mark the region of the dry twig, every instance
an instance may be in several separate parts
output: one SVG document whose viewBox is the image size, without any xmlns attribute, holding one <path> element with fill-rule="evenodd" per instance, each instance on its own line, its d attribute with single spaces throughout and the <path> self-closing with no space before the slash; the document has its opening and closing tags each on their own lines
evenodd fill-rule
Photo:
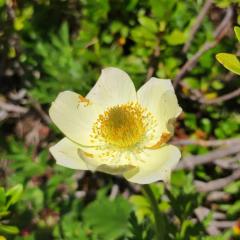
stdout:
<svg viewBox="0 0 240 240">
<path fill-rule="evenodd" d="M 226 157 L 227 156 L 240 152 L 240 144 L 232 144 L 232 145 L 221 147 L 206 154 L 197 156 L 191 156 L 183 158 L 180 162 L 177 167 L 179 169 L 190 169 L 190 170 L 194 169 L 197 165 L 201 165 L 210 163 L 217 159 Z"/>
<path fill-rule="evenodd" d="M 52 123 L 51 119 L 50 118 L 44 111 L 39 103 L 35 100 L 30 97 L 29 96 L 31 106 L 33 107 L 35 111 L 39 114 L 44 122 L 48 125 Z"/>
<path fill-rule="evenodd" d="M 1 109 L 7 112 L 11 112 L 19 114 L 23 114 L 27 112 L 29 110 L 26 108 L 18 105 L 10 104 L 12 103 L 2 102 L 0 100 L 0 109 Z"/>
<path fill-rule="evenodd" d="M 210 105 L 215 104 L 221 104 L 222 102 L 230 100 L 236 97 L 240 96 L 240 88 L 237 89 L 227 94 L 221 96 L 214 99 L 208 100 L 204 99 L 200 99 L 200 102 L 204 104 Z"/>
<path fill-rule="evenodd" d="M 229 184 L 233 181 L 240 179 L 240 170 L 238 169 L 232 173 L 232 175 L 226 177 L 211 181 L 207 182 L 207 183 L 199 181 L 195 181 L 195 183 L 196 187 L 199 192 L 208 192 L 218 190 L 223 188 Z"/>
<path fill-rule="evenodd" d="M 171 141 L 171 145 L 172 144 L 180 146 L 193 145 L 197 145 L 207 147 L 215 147 L 225 145 L 229 145 L 233 144 L 238 143 L 240 144 L 240 138 L 232 138 L 234 139 L 218 140 L 211 140 L 193 139 L 174 139 Z"/>
<path fill-rule="evenodd" d="M 226 202 L 230 200 L 231 199 L 231 195 L 228 193 L 221 191 L 213 191 L 209 193 L 207 197 L 207 202 Z"/>
<path fill-rule="evenodd" d="M 216 227 L 221 229 L 225 229 L 233 227 L 236 222 L 237 221 L 214 221 L 210 224 Z"/>
<path fill-rule="evenodd" d="M 210 49 L 214 48 L 222 38 L 223 38 L 227 31 L 229 27 L 230 25 L 231 27 L 231 21 L 230 21 L 233 15 L 233 9 L 230 7 L 229 7 L 226 12 L 226 14 L 224 18 L 215 31 L 213 35 L 215 39 L 214 41 L 210 42 L 205 42 L 202 46 L 182 67 L 177 75 L 174 80 L 174 86 L 176 87 L 185 74 L 193 68 L 197 62 L 198 59 L 206 52 Z M 184 84 L 180 84 L 183 86 L 184 86 Z"/>
<path fill-rule="evenodd" d="M 206 0 L 199 14 L 196 19 L 195 23 L 192 27 L 190 32 L 188 41 L 185 44 L 182 51 L 185 53 L 187 52 L 195 35 L 197 31 L 201 25 L 204 19 L 204 18 L 209 10 L 213 2 L 213 0 Z"/>
<path fill-rule="evenodd" d="M 240 153 L 238 154 L 233 157 L 220 159 L 216 159 L 214 162 L 214 164 L 222 168 L 222 169 L 233 170 L 238 169 L 240 166 L 238 161 L 240 160 Z"/>
<path fill-rule="evenodd" d="M 154 50 L 153 54 L 150 57 L 149 63 L 149 67 L 147 71 L 147 75 L 146 80 L 147 81 L 153 76 L 155 71 L 156 71 L 158 63 L 157 59 L 160 55 L 160 50 L 159 41 L 154 49 Z"/>
</svg>

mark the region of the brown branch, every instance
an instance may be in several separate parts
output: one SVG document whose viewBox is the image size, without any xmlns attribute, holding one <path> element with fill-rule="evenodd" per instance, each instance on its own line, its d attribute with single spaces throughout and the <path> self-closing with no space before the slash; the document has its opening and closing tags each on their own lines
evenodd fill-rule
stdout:
<svg viewBox="0 0 240 240">
<path fill-rule="evenodd" d="M 201 206 L 197 207 L 194 211 L 195 214 L 200 221 L 204 220 L 204 218 L 206 218 L 211 212 L 211 210 L 205 207 Z M 213 219 L 223 220 L 226 219 L 226 214 L 225 214 L 221 212 L 213 212 L 213 216 L 212 214 Z"/>
<path fill-rule="evenodd" d="M 33 108 L 40 116 L 44 122 L 48 125 L 52 123 L 51 119 L 50 118 L 44 111 L 39 103 L 35 100 L 29 96 L 30 104 Z"/>
<path fill-rule="evenodd" d="M 153 76 L 155 71 L 156 71 L 158 63 L 158 60 L 157 60 L 160 55 L 160 48 L 159 43 L 160 45 L 159 41 L 161 40 L 159 40 L 151 56 L 150 55 L 149 66 L 147 72 L 146 81 L 147 81 Z"/>
<path fill-rule="evenodd" d="M 233 10 L 230 6 L 227 10 L 224 18 L 217 28 L 213 34 L 214 38 L 215 38 L 214 41 L 210 42 L 205 42 L 195 54 L 184 64 L 175 78 L 173 83 L 175 88 L 179 83 L 181 79 L 182 79 L 184 75 L 194 67 L 197 62 L 198 59 L 206 52 L 210 49 L 214 48 L 222 38 L 223 38 L 227 31 L 229 26 L 231 25 L 231 21 L 230 21 L 233 15 Z"/>
<path fill-rule="evenodd" d="M 3 102 L 0 101 L 0 109 L 5 110 L 3 111 L 11 112 L 19 114 L 23 114 L 27 112 L 28 110 L 29 109 L 18 105 L 15 105 L 11 103 Z"/>
<path fill-rule="evenodd" d="M 211 226 L 215 226 L 216 228 L 223 229 L 229 228 L 233 227 L 236 222 L 237 221 L 213 221 L 212 223 L 211 221 Z"/>
<path fill-rule="evenodd" d="M 195 181 L 195 183 L 196 187 L 199 192 L 206 192 L 215 191 L 223 188 L 232 182 L 238 179 L 240 179 L 240 168 L 232 173 L 232 175 L 222 178 L 208 182 L 207 183 L 199 181 Z"/>
<path fill-rule="evenodd" d="M 214 99 L 208 100 L 204 99 L 200 99 L 200 102 L 204 104 L 210 105 L 215 104 L 220 104 L 225 101 L 227 101 L 236 97 L 240 96 L 240 88 L 237 89 L 227 94 L 221 96 Z"/>
<path fill-rule="evenodd" d="M 240 142 L 240 138 L 232 138 L 234 139 L 218 140 L 210 140 L 192 139 L 174 139 L 171 141 L 171 145 L 172 144 L 179 146 L 194 145 L 198 145 L 206 147 L 215 147 L 225 145 L 229 145 Z"/>
<path fill-rule="evenodd" d="M 183 158 L 179 163 L 177 167 L 177 169 L 190 169 L 190 170 L 194 169 L 197 165 L 201 165 L 211 163 L 215 160 L 221 158 L 240 152 L 240 144 L 232 144 L 227 146 L 221 147 L 206 154 L 197 156 L 191 156 Z"/>
<path fill-rule="evenodd" d="M 206 52 L 210 49 L 215 47 L 217 44 L 217 42 L 215 41 L 211 42 L 207 42 L 203 44 L 200 48 L 183 66 L 180 70 L 176 77 L 175 76 L 174 83 L 173 81 L 175 88 L 177 85 L 184 75 L 194 67 L 198 59 Z"/>
<path fill-rule="evenodd" d="M 235 156 L 221 159 L 218 159 L 214 160 L 214 164 L 222 168 L 222 169 L 233 170 L 234 170 L 239 168 L 239 164 L 238 161 L 240 158 L 240 153 L 236 154 Z"/>
<path fill-rule="evenodd" d="M 227 202 L 231 199 L 231 195 L 228 193 L 221 191 L 214 191 L 210 192 L 207 196 L 207 202 Z"/>
<path fill-rule="evenodd" d="M 205 17 L 211 6 L 213 2 L 213 0 L 206 0 L 202 8 L 197 17 L 194 25 L 193 25 L 189 34 L 189 38 L 187 42 L 185 44 L 182 51 L 185 53 L 187 52 L 195 35 L 197 31 L 201 25 Z"/>
<path fill-rule="evenodd" d="M 212 212 L 213 221 L 210 222 L 206 228 L 207 233 L 210 235 L 217 235 L 221 233 L 220 229 L 223 229 L 232 227 L 235 223 L 235 221 L 226 221 L 226 214 L 225 214 L 221 212 L 213 212 L 209 209 L 205 207 L 200 206 L 194 210 L 194 213 L 198 220 L 200 222 L 204 221 L 204 219 L 208 217 L 211 212 Z"/>
</svg>

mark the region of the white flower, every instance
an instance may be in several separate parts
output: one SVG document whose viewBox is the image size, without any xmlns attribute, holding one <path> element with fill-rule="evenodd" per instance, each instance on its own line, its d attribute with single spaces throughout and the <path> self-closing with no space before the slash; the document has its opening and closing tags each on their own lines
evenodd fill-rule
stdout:
<svg viewBox="0 0 240 240">
<path fill-rule="evenodd" d="M 161 180 L 166 181 L 169 179 L 171 171 L 177 164 L 181 156 L 180 152 L 176 146 L 166 144 L 172 135 L 174 129 L 173 125 L 176 118 L 181 112 L 173 87 L 170 80 L 165 80 L 152 78 L 136 92 L 134 85 L 127 73 L 119 69 L 110 67 L 103 70 L 98 81 L 88 94 L 84 97 L 76 93 L 69 91 L 61 92 L 53 103 L 49 111 L 51 119 L 64 134 L 65 138 L 49 149 L 59 165 L 74 169 L 97 171 L 122 175 L 129 181 L 141 184 L 145 184 Z"/>
</svg>

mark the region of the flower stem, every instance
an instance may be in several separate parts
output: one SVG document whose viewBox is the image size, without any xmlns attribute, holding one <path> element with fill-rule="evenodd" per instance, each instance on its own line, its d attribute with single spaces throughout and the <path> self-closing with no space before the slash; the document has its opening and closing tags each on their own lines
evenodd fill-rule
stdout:
<svg viewBox="0 0 240 240">
<path fill-rule="evenodd" d="M 148 199 L 151 205 L 151 209 L 152 209 L 155 221 L 155 225 L 156 239 L 159 240 L 165 240 L 165 223 L 162 215 L 160 211 L 159 210 L 158 203 L 156 198 L 150 186 L 148 185 L 143 185 L 143 191 L 146 196 Z"/>
</svg>

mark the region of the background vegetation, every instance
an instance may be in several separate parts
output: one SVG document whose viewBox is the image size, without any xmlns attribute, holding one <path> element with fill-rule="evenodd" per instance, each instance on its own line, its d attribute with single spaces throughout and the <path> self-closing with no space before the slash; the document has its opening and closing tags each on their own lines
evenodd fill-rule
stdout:
<svg viewBox="0 0 240 240">
<path fill-rule="evenodd" d="M 70 240 L 152 240 L 154 236 L 153 227 L 153 218 L 148 200 L 142 192 L 140 186 L 131 184 L 120 178 L 98 173 L 74 171 L 57 166 L 47 149 L 62 137 L 61 133 L 52 125 L 47 113 L 50 103 L 60 91 L 68 89 L 74 90 L 84 95 L 96 81 L 102 68 L 108 66 L 113 66 L 121 68 L 130 74 L 137 88 L 152 76 L 173 79 L 180 104 L 184 111 L 176 125 L 176 134 L 172 142 L 181 147 L 183 158 L 172 176 L 171 187 L 164 188 L 162 183 L 151 184 L 151 188 L 158 199 L 166 232 L 166 239 L 183 240 L 211 240 L 240 239 L 240 149 L 239 138 L 240 122 L 239 103 L 240 81 L 238 76 L 230 72 L 217 62 L 215 55 L 220 52 L 239 54 L 239 44 L 232 28 L 240 23 L 239 12 L 239 0 L 188 0 L 184 1 L 170 0 L 26 0 L 0 0 L 0 187 L 0 239 L 29 240 L 57 239 Z"/>
</svg>

